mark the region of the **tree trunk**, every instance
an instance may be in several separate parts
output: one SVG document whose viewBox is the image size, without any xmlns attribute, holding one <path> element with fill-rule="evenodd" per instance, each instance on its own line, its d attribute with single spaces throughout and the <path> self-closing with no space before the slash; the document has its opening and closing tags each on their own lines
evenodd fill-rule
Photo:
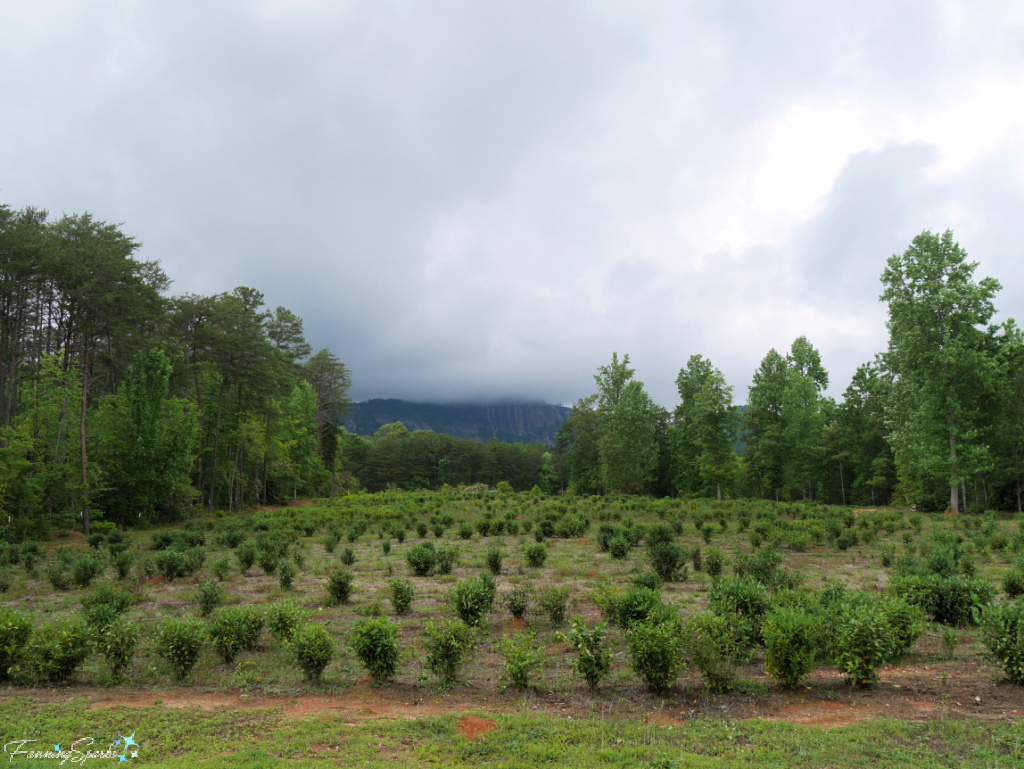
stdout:
<svg viewBox="0 0 1024 769">
<path fill-rule="evenodd" d="M 84 349 L 80 419 L 80 450 L 82 497 L 82 511 L 83 531 L 86 536 L 90 534 L 88 488 L 86 426 L 87 404 L 90 359 L 89 355 L 90 349 L 88 342 L 84 342 Z"/>
<path fill-rule="evenodd" d="M 954 418 L 951 410 L 948 415 L 949 427 L 949 444 L 951 477 L 953 481 L 950 488 L 950 506 L 951 512 L 955 514 L 959 512 L 959 508 L 957 474 L 957 463 L 956 444 L 954 432 Z"/>
<path fill-rule="evenodd" d="M 989 498 L 987 486 L 987 480 L 986 476 L 984 472 L 980 474 L 981 476 L 982 487 L 984 502 L 984 509 L 987 513 L 989 509 Z"/>
<path fill-rule="evenodd" d="M 222 405 L 223 397 L 229 381 L 226 377 L 222 382 L 218 399 L 217 418 L 216 416 L 214 443 L 209 488 L 210 491 L 208 508 L 211 515 L 213 511 L 215 488 L 216 488 L 216 472 Z"/>
<path fill-rule="evenodd" d="M 845 487 L 843 475 L 843 469 L 841 461 L 839 464 L 839 471 L 841 484 L 842 503 L 844 507 L 846 505 L 845 494 Z M 872 490 L 872 500 L 873 498 L 873 488 Z"/>
</svg>

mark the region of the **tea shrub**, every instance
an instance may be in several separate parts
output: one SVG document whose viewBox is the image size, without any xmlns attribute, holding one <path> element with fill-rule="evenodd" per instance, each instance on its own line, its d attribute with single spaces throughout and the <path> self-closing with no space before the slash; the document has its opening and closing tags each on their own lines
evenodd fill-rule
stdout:
<svg viewBox="0 0 1024 769">
<path fill-rule="evenodd" d="M 532 592 L 529 585 L 516 585 L 503 595 L 503 603 L 515 619 L 522 619 L 528 610 L 532 596 Z"/>
<path fill-rule="evenodd" d="M 280 560 L 280 556 L 276 550 L 267 548 L 269 549 L 258 549 L 256 555 L 256 561 L 265 575 L 268 576 L 274 574 L 278 567 Z"/>
<path fill-rule="evenodd" d="M 6 681 L 9 675 L 8 670 L 18 662 L 23 648 L 31 637 L 33 629 L 33 622 L 10 608 L 0 608 L 0 682 Z"/>
<path fill-rule="evenodd" d="M 746 623 L 740 615 L 730 614 L 721 615 L 709 612 L 701 612 L 691 615 L 683 624 L 681 630 L 682 647 L 692 666 L 700 670 L 709 689 L 716 693 L 723 693 L 732 689 L 735 684 L 737 666 L 749 657 L 749 647 Z"/>
<path fill-rule="evenodd" d="M 458 562 L 460 551 L 459 547 L 455 545 L 449 546 L 442 546 L 437 549 L 435 565 L 438 573 L 442 575 L 446 575 L 451 573 L 454 567 Z"/>
<path fill-rule="evenodd" d="M 577 656 L 570 664 L 574 672 L 585 681 L 591 690 L 595 690 L 602 680 L 611 672 L 613 660 L 611 651 L 608 647 L 606 637 L 607 627 L 605 623 L 594 625 L 587 625 L 581 617 L 575 617 L 566 638 Z"/>
<path fill-rule="evenodd" d="M 187 572 L 185 554 L 178 550 L 168 549 L 164 549 L 157 552 L 153 559 L 157 569 L 166 581 L 173 581 L 176 577 L 185 576 Z"/>
<path fill-rule="evenodd" d="M 71 577 L 73 584 L 81 588 L 85 588 L 89 586 L 93 580 L 102 573 L 103 569 L 102 563 L 98 557 L 90 554 L 79 556 L 74 562 L 71 568 Z"/>
<path fill-rule="evenodd" d="M 292 561 L 288 560 L 282 560 L 278 567 L 278 577 L 279 585 L 282 590 L 291 590 L 295 577 L 298 573 L 298 569 Z"/>
<path fill-rule="evenodd" d="M 795 607 L 775 607 L 765 618 L 761 629 L 766 648 L 765 664 L 768 673 L 783 687 L 792 688 L 798 685 L 814 668 L 821 640 L 821 623 L 819 617 Z"/>
<path fill-rule="evenodd" d="M 892 628 L 884 610 L 878 603 L 860 600 L 834 605 L 828 612 L 827 650 L 836 668 L 847 675 L 850 684 L 860 686 L 873 684 L 878 681 L 878 669 L 892 658 L 895 646 Z"/>
<path fill-rule="evenodd" d="M 1003 669 L 1008 679 L 1015 684 L 1024 685 L 1024 602 L 1006 603 L 992 604 L 983 611 L 981 626 L 983 642 L 988 649 L 990 655 Z"/>
<path fill-rule="evenodd" d="M 352 548 L 345 548 L 342 553 L 340 559 L 342 564 L 349 566 L 354 564 L 355 560 L 355 554 Z"/>
<path fill-rule="evenodd" d="M 436 551 L 432 543 L 427 542 L 417 545 L 411 548 L 406 555 L 406 559 L 414 575 L 419 576 L 428 576 L 434 567 L 436 562 Z"/>
<path fill-rule="evenodd" d="M 395 579 L 390 582 L 390 589 L 391 593 L 390 600 L 397 616 L 403 616 L 408 613 L 411 609 L 415 594 L 415 589 L 411 580 L 405 579 Z"/>
<path fill-rule="evenodd" d="M 462 666 L 474 650 L 476 643 L 476 636 L 473 629 L 460 620 L 440 620 L 428 622 L 423 634 L 427 668 L 445 684 L 450 684 L 455 681 Z"/>
<path fill-rule="evenodd" d="M 647 548 L 647 556 L 653 569 L 664 582 L 671 582 L 681 578 L 685 580 L 687 569 L 687 556 L 683 549 L 669 541 L 659 541 Z"/>
<path fill-rule="evenodd" d="M 135 598 L 129 593 L 104 585 L 82 598 L 83 616 L 86 622 L 91 628 L 98 629 L 104 628 L 123 614 L 135 603 Z"/>
<path fill-rule="evenodd" d="M 473 536 L 473 526 L 467 522 L 460 522 L 458 529 L 458 537 L 464 540 L 470 540 Z"/>
<path fill-rule="evenodd" d="M 538 598 L 538 603 L 548 616 L 553 625 L 561 625 L 564 621 L 571 589 L 569 586 L 550 586 L 540 591 Z"/>
<path fill-rule="evenodd" d="M 136 624 L 124 617 L 120 617 L 108 625 L 100 632 L 96 634 L 94 642 L 97 648 L 103 656 L 113 682 L 118 683 L 124 680 L 139 644 L 140 632 Z"/>
<path fill-rule="evenodd" d="M 263 624 L 263 616 L 258 607 L 248 606 L 235 606 L 223 609 L 214 617 L 209 627 L 209 635 L 217 652 L 225 663 L 231 663 L 241 651 L 255 648 L 258 642 L 259 634 Z"/>
<path fill-rule="evenodd" d="M 528 686 L 531 675 L 542 667 L 544 659 L 543 649 L 538 647 L 536 633 L 532 632 L 519 634 L 515 636 L 504 636 L 498 645 L 498 652 L 504 658 L 505 674 L 508 681 L 517 688 L 524 689 Z"/>
<path fill-rule="evenodd" d="M 313 624 L 304 624 L 296 629 L 287 644 L 288 652 L 308 681 L 315 684 L 321 681 L 325 670 L 334 656 L 335 650 L 334 642 L 331 634 L 323 625 Z"/>
<path fill-rule="evenodd" d="M 385 617 L 360 619 L 354 626 L 351 632 L 351 647 L 375 681 L 381 683 L 391 679 L 395 674 L 399 657 L 398 628 Z"/>
<path fill-rule="evenodd" d="M 631 547 L 629 542 L 624 535 L 619 534 L 608 541 L 608 550 L 611 557 L 616 560 L 627 560 Z"/>
<path fill-rule="evenodd" d="M 633 669 L 650 691 L 656 694 L 663 694 L 672 686 L 685 666 L 682 657 L 683 643 L 678 624 L 673 622 L 657 624 L 649 622 L 637 622 L 626 633 L 627 647 Z"/>
<path fill-rule="evenodd" d="M 135 556 L 130 550 L 125 550 L 115 555 L 112 562 L 119 581 L 124 580 L 128 577 L 135 562 Z"/>
<path fill-rule="evenodd" d="M 58 683 L 68 680 L 81 667 L 91 650 L 91 635 L 87 625 L 79 620 L 53 622 L 37 627 L 22 648 L 21 658 L 33 679 Z"/>
<path fill-rule="evenodd" d="M 704 561 L 704 568 L 706 573 L 714 579 L 720 576 L 722 572 L 724 561 L 724 557 L 721 550 L 717 548 L 710 548 L 707 552 Z"/>
<path fill-rule="evenodd" d="M 661 590 L 663 586 L 663 581 L 659 575 L 652 571 L 644 571 L 637 574 L 631 581 L 632 585 L 646 588 L 657 591 Z"/>
<path fill-rule="evenodd" d="M 246 573 L 256 560 L 257 554 L 256 544 L 248 539 L 240 544 L 235 549 L 235 555 L 239 565 L 239 572 Z"/>
<path fill-rule="evenodd" d="M 496 592 L 496 585 L 491 575 L 486 573 L 474 578 L 468 578 L 458 583 L 450 593 L 449 600 L 457 616 L 467 624 L 478 628 L 485 624 L 492 607 Z"/>
<path fill-rule="evenodd" d="M 287 643 L 299 629 L 308 623 L 310 616 L 310 611 L 291 600 L 284 600 L 269 606 L 266 615 L 268 628 L 273 636 L 282 644 Z"/>
<path fill-rule="evenodd" d="M 486 553 L 485 560 L 487 567 L 492 574 L 497 575 L 501 573 L 503 564 L 503 554 L 501 549 L 497 546 L 491 546 Z"/>
<path fill-rule="evenodd" d="M 546 561 L 548 555 L 547 548 L 543 543 L 535 543 L 526 546 L 524 550 L 526 565 L 533 568 L 539 568 L 543 566 Z"/>
<path fill-rule="evenodd" d="M 329 575 L 328 581 L 326 587 L 327 591 L 332 599 L 336 602 L 342 604 L 347 604 L 350 599 L 354 577 L 352 572 L 348 569 L 338 568 Z"/>
</svg>

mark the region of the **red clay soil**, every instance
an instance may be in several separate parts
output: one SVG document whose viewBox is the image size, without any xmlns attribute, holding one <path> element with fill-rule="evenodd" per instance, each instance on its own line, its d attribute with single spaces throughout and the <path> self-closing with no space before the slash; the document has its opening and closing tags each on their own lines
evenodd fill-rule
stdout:
<svg viewBox="0 0 1024 769">
<path fill-rule="evenodd" d="M 459 720 L 457 727 L 458 733 L 470 741 L 475 740 L 478 736 L 489 733 L 497 728 L 497 724 L 492 720 L 482 718 L 474 716 L 466 716 Z"/>
<path fill-rule="evenodd" d="M 526 620 L 521 618 L 517 619 L 513 618 L 504 626 L 504 630 L 511 632 L 524 632 L 527 628 L 527 624 Z"/>
</svg>

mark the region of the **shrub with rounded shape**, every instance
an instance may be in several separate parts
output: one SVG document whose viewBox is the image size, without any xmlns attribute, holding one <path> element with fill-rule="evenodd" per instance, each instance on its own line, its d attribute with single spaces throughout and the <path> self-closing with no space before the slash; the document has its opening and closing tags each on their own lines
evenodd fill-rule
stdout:
<svg viewBox="0 0 1024 769">
<path fill-rule="evenodd" d="M 893 630 L 881 605 L 864 601 L 856 601 L 832 606 L 829 612 L 829 632 L 827 636 L 827 651 L 833 660 L 835 667 L 847 675 L 850 684 L 860 686 L 873 684 L 879 680 L 877 670 L 891 659 L 894 649 Z"/>
<path fill-rule="evenodd" d="M 635 623 L 626 633 L 627 647 L 633 669 L 644 682 L 650 691 L 656 694 L 663 694 L 672 686 L 685 666 L 682 657 L 683 645 L 677 622 L 658 624 L 647 622 Z"/>
<path fill-rule="evenodd" d="M 512 685 L 520 689 L 528 687 L 530 676 L 543 665 L 544 656 L 543 649 L 538 647 L 536 632 L 518 634 L 517 636 L 504 636 L 498 645 L 498 651 L 504 659 L 505 669 L 505 674 Z"/>
<path fill-rule="evenodd" d="M 492 607 L 496 591 L 496 586 L 493 578 L 488 574 L 482 574 L 475 578 L 468 578 L 458 583 L 450 593 L 449 600 L 457 616 L 468 625 L 479 627 L 485 624 Z"/>
<path fill-rule="evenodd" d="M 135 598 L 129 593 L 103 584 L 91 593 L 86 595 L 81 599 L 84 619 L 93 629 L 102 629 L 126 612 L 135 602 Z"/>
<path fill-rule="evenodd" d="M 546 560 L 548 555 L 546 546 L 542 543 L 535 543 L 526 546 L 524 550 L 526 565 L 533 568 L 539 568 L 543 566 Z"/>
<path fill-rule="evenodd" d="M 455 681 L 461 668 L 475 648 L 476 636 L 473 629 L 460 620 L 440 620 L 428 622 L 423 634 L 426 653 L 426 664 L 429 670 L 445 684 L 450 684 Z"/>
<path fill-rule="evenodd" d="M 125 580 L 130 573 L 135 561 L 135 556 L 130 550 L 124 550 L 113 557 L 112 562 L 116 573 L 119 580 Z"/>
<path fill-rule="evenodd" d="M 459 524 L 457 533 L 459 537 L 464 540 L 470 540 L 473 536 L 473 527 L 470 523 L 464 521 Z"/>
<path fill-rule="evenodd" d="M 208 580 L 199 585 L 196 595 L 196 600 L 199 610 L 201 616 L 208 616 L 219 606 L 224 602 L 224 588 L 218 583 Z"/>
<path fill-rule="evenodd" d="M 988 649 L 990 655 L 1003 669 L 1008 679 L 1015 684 L 1024 685 L 1024 602 L 1017 602 L 1013 604 L 1002 603 L 989 605 L 983 612 L 981 625 L 983 642 Z"/>
<path fill-rule="evenodd" d="M 187 572 L 187 566 L 184 554 L 178 550 L 167 549 L 158 551 L 154 557 L 154 562 L 158 571 L 167 581 L 171 581 L 180 576 L 184 576 Z"/>
<path fill-rule="evenodd" d="M 298 569 L 292 561 L 288 560 L 284 560 L 280 562 L 278 569 L 278 577 L 279 585 L 282 590 L 291 590 L 296 574 L 297 576 Z"/>
<path fill-rule="evenodd" d="M 450 546 L 442 546 L 437 549 L 436 554 L 436 568 L 438 573 L 443 575 L 450 574 L 455 566 L 458 562 L 460 552 L 460 548 L 454 544 Z"/>
<path fill-rule="evenodd" d="M 102 573 L 103 567 L 99 558 L 93 555 L 89 554 L 78 557 L 74 562 L 71 568 L 71 578 L 73 583 L 78 587 L 85 588 L 89 586 L 93 580 Z"/>
<path fill-rule="evenodd" d="M 83 663 L 91 650 L 90 633 L 87 625 L 79 620 L 50 622 L 37 628 L 22 649 L 22 658 L 35 679 L 53 682 L 62 682 L 68 680 Z"/>
<path fill-rule="evenodd" d="M 394 677 L 399 656 L 398 628 L 385 617 L 373 617 L 359 620 L 352 629 L 350 645 L 374 680 L 380 684 Z"/>
<path fill-rule="evenodd" d="M 721 575 L 724 561 L 724 557 L 721 550 L 717 548 L 710 548 L 706 553 L 704 560 L 704 569 L 707 574 L 714 579 Z"/>
<path fill-rule="evenodd" d="M 419 576 L 428 576 L 434 567 L 436 560 L 436 551 L 432 543 L 427 543 L 422 543 L 413 547 L 407 552 L 406 559 L 414 575 Z"/>
<path fill-rule="evenodd" d="M 672 582 L 684 574 L 687 568 L 686 563 L 686 553 L 680 547 L 669 541 L 657 541 L 647 549 L 647 556 L 655 573 L 666 582 Z"/>
<path fill-rule="evenodd" d="M 588 625 L 579 617 L 574 617 L 572 626 L 566 637 L 576 654 L 576 658 L 570 663 L 573 670 L 578 676 L 584 679 L 591 690 L 596 689 L 599 684 L 612 670 L 612 653 L 606 642 L 607 623 Z"/>
<path fill-rule="evenodd" d="M 252 566 L 256 559 L 257 555 L 257 549 L 255 543 L 249 539 L 240 543 L 235 549 L 235 555 L 239 565 L 239 570 L 243 573 L 247 571 Z"/>
<path fill-rule="evenodd" d="M 528 609 L 532 596 L 532 591 L 529 585 L 516 585 L 503 595 L 502 602 L 510 612 L 515 619 L 522 619 Z"/>
<path fill-rule="evenodd" d="M 557 625 L 563 624 L 571 591 L 570 586 L 549 586 L 541 591 L 538 597 L 538 604 L 547 613 L 552 624 Z"/>
<path fill-rule="evenodd" d="M 222 658 L 225 663 L 231 663 L 241 651 L 254 647 L 258 638 L 259 631 L 253 632 L 253 624 L 250 610 L 256 607 L 234 606 L 220 610 L 213 619 L 209 627 L 209 635 L 217 652 Z"/>
<path fill-rule="evenodd" d="M 492 574 L 497 575 L 501 573 L 503 565 L 503 554 L 501 548 L 495 545 L 489 548 L 486 553 L 485 560 L 487 567 Z"/>
<path fill-rule="evenodd" d="M 342 553 L 340 559 L 342 564 L 347 565 L 353 565 L 355 561 L 355 554 L 352 548 L 345 548 Z"/>
<path fill-rule="evenodd" d="M 879 603 L 891 628 L 891 637 L 892 647 L 889 661 L 894 663 L 899 661 L 908 653 L 925 629 L 925 617 L 922 610 L 897 596 L 887 596 Z"/>
<path fill-rule="evenodd" d="M 391 595 L 390 600 L 397 616 L 403 616 L 408 613 L 411 609 L 415 594 L 415 588 L 411 580 L 398 578 L 391 581 L 390 584 Z"/>
<path fill-rule="evenodd" d="M 123 617 L 119 617 L 100 632 L 96 634 L 95 641 L 96 646 L 103 656 L 112 680 L 116 683 L 123 681 L 133 659 L 138 646 L 140 633 L 137 624 Z"/>
<path fill-rule="evenodd" d="M 352 572 L 347 569 L 339 568 L 330 574 L 326 587 L 327 591 L 333 600 L 342 604 L 348 604 L 352 590 L 352 585 L 354 577 Z"/>
<path fill-rule="evenodd" d="M 313 683 L 319 683 L 322 679 L 324 671 L 335 654 L 335 647 L 333 639 L 329 631 L 323 625 L 311 624 L 305 624 L 294 632 L 287 644 L 288 652 L 297 665 L 302 671 L 307 680 Z"/>
<path fill-rule="evenodd" d="M 760 627 L 764 616 L 771 606 L 771 601 L 763 584 L 754 580 L 737 578 L 715 580 L 709 592 L 709 607 L 716 614 L 723 615 L 734 613 L 741 615 L 747 620 L 753 641 L 760 640 Z"/>
<path fill-rule="evenodd" d="M 762 626 L 762 633 L 766 648 L 765 660 L 767 672 L 783 687 L 794 688 L 813 670 L 818 653 L 821 637 L 821 623 L 818 617 L 796 607 L 776 607 L 767 615 Z"/>
<path fill-rule="evenodd" d="M 610 539 L 608 543 L 608 551 L 613 560 L 627 560 L 631 546 L 628 539 L 623 534 L 618 534 Z"/>
<path fill-rule="evenodd" d="M 269 630 L 280 643 L 288 641 L 300 627 L 308 623 L 310 612 L 293 601 L 285 600 L 271 605 L 267 610 L 267 622 Z"/>
<path fill-rule="evenodd" d="M 1018 561 L 1017 565 L 1005 573 L 1002 584 L 1004 591 L 1009 598 L 1016 599 L 1024 594 L 1024 566 Z"/>
<path fill-rule="evenodd" d="M 737 666 L 749 657 L 749 645 L 746 625 L 743 618 L 734 614 L 721 615 L 710 612 L 701 612 L 692 615 L 684 622 L 681 631 L 683 649 L 691 664 L 701 672 L 709 689 L 716 693 L 723 693 L 732 689 L 735 683 Z"/>
<path fill-rule="evenodd" d="M 648 621 L 651 616 L 662 604 L 661 596 L 659 592 L 648 587 L 634 586 L 621 595 L 611 595 L 604 599 L 603 609 L 607 618 L 626 631 L 636 623 Z"/>
<path fill-rule="evenodd" d="M 6 608 L 0 608 L 0 682 L 7 681 L 9 668 L 16 664 L 24 647 L 32 635 L 33 625 L 31 621 L 14 610 Z"/>
</svg>

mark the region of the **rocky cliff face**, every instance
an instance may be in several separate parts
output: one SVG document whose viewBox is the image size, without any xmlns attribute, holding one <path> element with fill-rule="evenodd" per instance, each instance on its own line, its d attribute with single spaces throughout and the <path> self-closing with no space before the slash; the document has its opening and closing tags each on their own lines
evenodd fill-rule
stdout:
<svg viewBox="0 0 1024 769">
<path fill-rule="evenodd" d="M 354 404 L 347 428 L 351 432 L 362 435 L 372 435 L 383 425 L 401 421 L 409 431 L 428 430 L 457 437 L 486 441 L 493 437 L 505 442 L 538 442 L 554 446 L 558 431 L 572 410 L 562 406 L 540 403 L 501 402 L 487 405 L 418 403 L 393 399 L 375 399 Z"/>
</svg>

